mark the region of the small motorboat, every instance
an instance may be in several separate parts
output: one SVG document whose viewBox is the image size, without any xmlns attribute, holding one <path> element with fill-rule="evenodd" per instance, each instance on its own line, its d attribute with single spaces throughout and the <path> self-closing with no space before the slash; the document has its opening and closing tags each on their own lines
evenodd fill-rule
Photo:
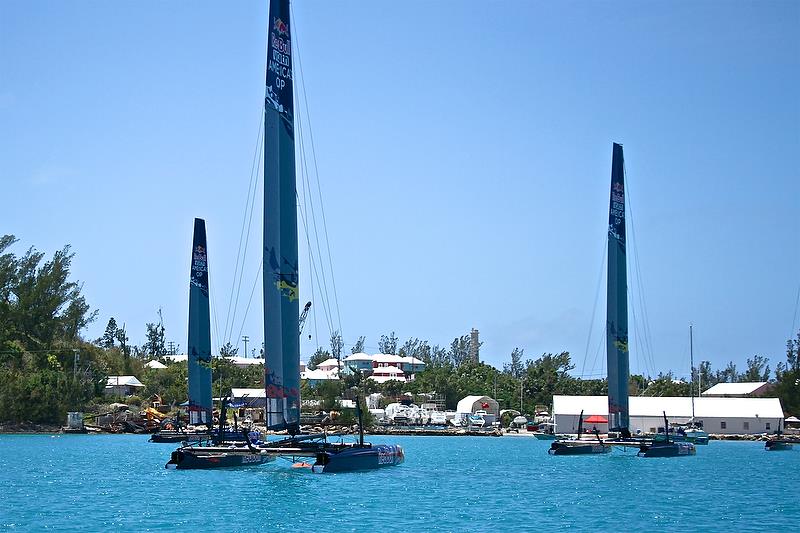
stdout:
<svg viewBox="0 0 800 533">
<path fill-rule="evenodd" d="M 778 439 L 773 439 L 765 441 L 765 451 L 788 451 L 793 449 L 793 443 L 789 441 Z"/>
</svg>

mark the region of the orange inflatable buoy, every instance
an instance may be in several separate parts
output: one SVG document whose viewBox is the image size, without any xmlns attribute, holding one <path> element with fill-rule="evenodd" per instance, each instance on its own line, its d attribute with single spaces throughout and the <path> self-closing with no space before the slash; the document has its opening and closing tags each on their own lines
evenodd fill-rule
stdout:
<svg viewBox="0 0 800 533">
<path fill-rule="evenodd" d="M 295 463 L 291 466 L 294 468 L 310 468 L 313 466 L 309 463 L 305 462 L 297 462 L 299 463 Z"/>
</svg>

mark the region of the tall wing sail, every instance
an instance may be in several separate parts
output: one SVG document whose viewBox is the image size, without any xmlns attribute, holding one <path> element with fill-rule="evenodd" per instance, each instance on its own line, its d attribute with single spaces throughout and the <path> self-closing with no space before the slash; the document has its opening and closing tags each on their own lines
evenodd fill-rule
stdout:
<svg viewBox="0 0 800 533">
<path fill-rule="evenodd" d="M 211 349 L 209 304 L 209 286 L 206 230 L 204 220 L 196 218 L 194 222 L 189 297 L 188 348 L 189 415 L 191 424 L 201 424 L 212 425 L 212 398 Z"/>
<path fill-rule="evenodd" d="M 625 204 L 623 147 L 614 142 L 613 149 L 608 236 L 607 314 L 607 322 L 606 326 L 607 342 L 608 395 L 609 409 L 609 430 L 629 429 L 629 395 L 628 391 L 629 373 L 626 258 Z"/>
<path fill-rule="evenodd" d="M 265 347 L 265 384 L 267 400 L 267 426 L 273 429 L 289 429 L 293 434 L 299 430 L 300 399 L 299 394 L 299 332 L 298 248 L 294 135 L 292 61 L 289 0 L 270 1 L 265 104 L 264 171 L 264 325 Z"/>
</svg>

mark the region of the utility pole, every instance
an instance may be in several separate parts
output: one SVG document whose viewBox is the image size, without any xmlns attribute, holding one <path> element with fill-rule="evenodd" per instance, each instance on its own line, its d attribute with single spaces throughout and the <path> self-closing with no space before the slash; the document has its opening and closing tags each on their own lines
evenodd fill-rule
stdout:
<svg viewBox="0 0 800 533">
<path fill-rule="evenodd" d="M 73 380 L 76 380 L 77 370 L 77 366 L 79 359 L 79 350 L 77 349 L 73 349 L 74 355 L 73 376 Z"/>
<path fill-rule="evenodd" d="M 242 339 L 244 343 L 244 354 L 246 358 L 247 356 L 247 344 L 249 340 L 249 336 L 245 335 L 242 338 Z"/>
</svg>

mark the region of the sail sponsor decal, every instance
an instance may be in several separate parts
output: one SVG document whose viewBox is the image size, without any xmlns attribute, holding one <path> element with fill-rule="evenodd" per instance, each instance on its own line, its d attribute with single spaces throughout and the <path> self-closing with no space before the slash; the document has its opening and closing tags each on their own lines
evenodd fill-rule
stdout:
<svg viewBox="0 0 800 533">
<path fill-rule="evenodd" d="M 261 456 L 257 454 L 246 454 L 248 455 L 243 455 L 241 459 L 242 464 L 257 464 L 262 462 Z"/>
<path fill-rule="evenodd" d="M 297 300 L 299 296 L 298 285 L 298 264 L 294 264 L 284 257 L 281 258 L 281 262 L 279 263 L 276 256 L 275 247 L 269 249 L 268 253 L 269 257 L 269 265 L 272 279 L 275 286 L 282 296 L 286 298 L 291 302 Z"/>
<path fill-rule="evenodd" d="M 198 245 L 193 248 L 190 284 L 193 286 L 197 287 L 202 291 L 204 296 L 208 296 L 208 268 L 206 250 L 204 245 Z"/>
<path fill-rule="evenodd" d="M 625 236 L 625 201 L 624 184 L 617 182 L 612 185 L 609 222 L 609 235 L 615 239 L 624 242 Z"/>
<path fill-rule="evenodd" d="M 278 111 L 280 115 L 291 123 L 293 118 L 293 103 L 292 92 L 293 88 L 292 59 L 292 49 L 289 24 L 279 16 L 274 16 L 270 28 L 268 47 L 265 106 L 271 107 Z"/>
</svg>

